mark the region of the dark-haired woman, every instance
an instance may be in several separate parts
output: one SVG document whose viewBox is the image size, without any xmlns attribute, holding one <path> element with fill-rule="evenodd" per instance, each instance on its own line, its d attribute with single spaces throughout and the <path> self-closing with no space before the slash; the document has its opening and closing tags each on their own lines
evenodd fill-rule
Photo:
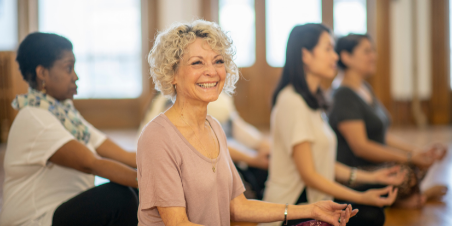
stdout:
<svg viewBox="0 0 452 226">
<path fill-rule="evenodd" d="M 447 188 L 443 186 L 434 186 L 421 194 L 418 185 L 426 170 L 436 161 L 442 159 L 446 152 L 445 146 L 439 144 L 422 149 L 402 141 L 387 132 L 390 122 L 390 117 L 384 107 L 378 100 L 364 79 L 375 73 L 375 68 L 376 55 L 370 37 L 366 35 L 351 34 L 339 39 L 336 46 L 336 51 L 339 56 L 338 65 L 343 72 L 343 77 L 339 88 L 334 91 L 334 105 L 329 115 L 329 121 L 338 138 L 338 161 L 351 167 L 366 168 L 376 168 L 389 163 L 403 164 L 409 175 L 400 188 L 397 200 L 395 205 L 408 208 L 416 208 L 422 206 L 426 199 L 441 196 L 446 192 Z"/>
<path fill-rule="evenodd" d="M 328 28 L 320 24 L 307 24 L 305 25 L 297 26 L 291 31 L 287 45 L 286 60 L 282 75 L 273 97 L 273 108 L 271 118 L 271 135 L 273 140 L 269 171 L 269 177 L 264 197 L 264 201 L 295 204 L 311 203 L 321 200 L 326 200 L 334 198 L 354 203 L 353 206 L 358 206 L 359 212 L 355 218 L 350 219 L 348 225 L 383 225 L 385 220 L 384 212 L 381 207 L 392 204 L 398 191 L 391 186 L 378 189 L 372 189 L 362 192 L 353 190 L 336 182 L 335 179 L 342 182 L 360 182 L 368 184 L 399 184 L 403 178 L 398 168 L 383 169 L 372 173 L 359 170 L 354 170 L 342 164 L 336 162 L 336 136 L 328 124 L 324 111 L 325 105 L 319 85 L 322 78 L 331 78 L 335 76 L 338 56 L 335 52 L 333 39 Z M 292 225 L 300 221 L 292 221 Z"/>
<path fill-rule="evenodd" d="M 63 37 L 54 34 L 40 33 L 32 33 L 26 37 L 20 45 L 17 54 L 17 61 L 24 79 L 29 83 L 29 93 L 17 96 L 12 104 L 19 112 L 12 125 L 8 139 L 4 164 L 5 176 L 2 211 L 0 217 L 0 225 L 39 225 L 44 226 L 59 225 L 138 225 L 137 215 L 138 201 L 136 190 L 131 189 L 137 187 L 136 158 L 136 154 L 123 150 L 85 120 L 74 107 L 71 100 L 77 91 L 76 81 L 78 78 L 74 70 L 75 59 L 70 41 Z M 94 174 L 108 179 L 112 182 L 94 188 Z"/>
</svg>

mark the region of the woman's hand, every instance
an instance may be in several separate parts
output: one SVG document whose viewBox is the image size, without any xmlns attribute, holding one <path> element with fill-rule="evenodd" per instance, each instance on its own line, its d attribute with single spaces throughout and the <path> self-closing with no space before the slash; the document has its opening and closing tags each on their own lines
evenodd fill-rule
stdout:
<svg viewBox="0 0 452 226">
<path fill-rule="evenodd" d="M 393 189 L 393 186 L 387 186 L 386 188 L 378 189 L 370 189 L 362 193 L 362 199 L 363 201 L 361 203 L 369 205 L 381 207 L 386 206 L 393 204 L 397 196 L 398 189 Z M 387 197 L 382 197 L 382 196 L 387 194 Z"/>
<path fill-rule="evenodd" d="M 261 141 L 257 149 L 257 151 L 260 153 L 258 154 L 264 155 L 268 157 L 270 154 L 270 144 L 267 140 L 263 140 L 262 143 Z"/>
<path fill-rule="evenodd" d="M 375 183 L 380 184 L 390 185 L 394 185 L 396 186 L 402 184 L 406 176 L 407 172 L 404 170 L 402 170 L 400 166 L 396 166 L 388 168 L 384 168 L 371 172 L 371 176 L 375 182 Z"/>
<path fill-rule="evenodd" d="M 436 159 L 435 160 L 434 150 L 435 149 L 431 148 L 428 150 L 423 152 L 419 152 L 413 153 L 412 157 L 411 162 L 417 166 L 422 169 L 427 169 L 433 164 Z"/>
<path fill-rule="evenodd" d="M 432 145 L 433 153 L 433 155 L 436 161 L 437 159 L 438 161 L 443 159 L 447 153 L 448 149 L 447 148 L 444 144 L 440 143 L 436 143 Z"/>
<path fill-rule="evenodd" d="M 332 201 L 320 201 L 309 205 L 311 208 L 311 214 L 312 218 L 318 220 L 326 222 L 331 224 L 335 226 L 345 226 L 349 219 L 357 214 L 358 210 L 356 209 L 352 211 L 352 206 L 345 204 L 339 204 Z M 340 222 L 338 221 L 340 217 Z"/>
<path fill-rule="evenodd" d="M 249 165 L 260 169 L 267 170 L 269 165 L 269 159 L 268 154 L 263 153 L 259 152 L 252 160 L 249 164 Z"/>
</svg>

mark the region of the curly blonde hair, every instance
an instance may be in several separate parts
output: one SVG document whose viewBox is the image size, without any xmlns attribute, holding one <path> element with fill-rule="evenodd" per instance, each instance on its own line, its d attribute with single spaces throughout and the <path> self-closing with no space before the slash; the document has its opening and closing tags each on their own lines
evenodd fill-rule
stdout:
<svg viewBox="0 0 452 226">
<path fill-rule="evenodd" d="M 198 38 L 204 39 L 209 46 L 216 52 L 223 56 L 226 72 L 226 81 L 222 90 L 228 94 L 233 94 L 235 85 L 239 78 L 239 73 L 237 65 L 233 62 L 233 58 L 235 51 L 232 45 L 232 41 L 221 29 L 218 24 L 202 20 L 197 20 L 190 23 L 175 23 L 166 30 L 158 33 L 153 47 L 148 56 L 148 60 L 150 67 L 150 74 L 155 85 L 155 89 L 159 91 L 164 95 L 171 98 L 174 103 L 176 96 L 176 91 L 172 84 L 174 77 L 187 46 L 192 43 Z"/>
</svg>

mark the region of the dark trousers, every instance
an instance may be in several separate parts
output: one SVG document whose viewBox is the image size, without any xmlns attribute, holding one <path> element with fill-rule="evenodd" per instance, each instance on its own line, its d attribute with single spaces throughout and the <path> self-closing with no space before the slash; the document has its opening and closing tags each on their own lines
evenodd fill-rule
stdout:
<svg viewBox="0 0 452 226">
<path fill-rule="evenodd" d="M 350 219 L 346 226 L 383 226 L 385 222 L 385 216 L 384 209 L 379 207 L 371 206 L 364 205 L 351 203 L 343 200 L 339 200 L 335 199 L 334 201 L 340 203 L 352 204 L 353 209 L 359 209 L 358 214 Z M 307 203 L 306 189 L 305 188 L 295 204 Z M 289 220 L 287 225 L 295 225 L 306 221 L 313 220 L 311 219 L 298 219 L 296 220 Z M 360 191 L 365 191 L 371 188 L 374 188 L 374 186 L 362 186 L 354 189 Z M 378 187 L 380 186 L 375 186 Z"/>
<path fill-rule="evenodd" d="M 138 223 L 137 217 L 138 203 L 138 190 L 111 182 L 90 189 L 72 198 L 59 206 L 55 211 L 53 217 L 53 226 L 77 226 L 81 225 L 90 226 L 108 226 L 125 226 L 132 225 L 136 226 Z"/>
</svg>

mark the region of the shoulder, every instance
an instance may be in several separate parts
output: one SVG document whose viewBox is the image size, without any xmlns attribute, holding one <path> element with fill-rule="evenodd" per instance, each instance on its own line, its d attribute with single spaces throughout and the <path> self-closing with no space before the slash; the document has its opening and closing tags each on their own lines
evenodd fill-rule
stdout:
<svg viewBox="0 0 452 226">
<path fill-rule="evenodd" d="M 335 101 L 340 100 L 348 100 L 357 98 L 357 94 L 351 89 L 347 87 L 342 86 L 338 88 L 332 93 L 334 93 L 333 96 Z"/>
<path fill-rule="evenodd" d="M 275 107 L 282 110 L 287 111 L 293 112 L 294 111 L 301 111 L 303 112 L 311 110 L 302 96 L 295 91 L 291 85 L 288 85 L 282 90 L 278 96 L 277 101 Z"/>
<path fill-rule="evenodd" d="M 340 96 L 353 95 L 354 93 L 354 91 L 348 87 L 342 86 L 338 87 L 335 91 L 334 89 L 334 96 Z"/>
<path fill-rule="evenodd" d="M 18 123 L 24 123 L 30 126 L 41 127 L 46 127 L 52 124 L 62 125 L 60 121 L 50 112 L 46 110 L 34 107 L 27 106 L 20 110 L 14 121 Z"/>
<path fill-rule="evenodd" d="M 167 122 L 163 113 L 161 113 L 156 117 L 145 125 L 140 135 L 139 140 L 144 139 L 142 138 L 149 139 L 164 139 L 166 134 L 169 132 L 167 131 L 171 125 Z"/>
</svg>

